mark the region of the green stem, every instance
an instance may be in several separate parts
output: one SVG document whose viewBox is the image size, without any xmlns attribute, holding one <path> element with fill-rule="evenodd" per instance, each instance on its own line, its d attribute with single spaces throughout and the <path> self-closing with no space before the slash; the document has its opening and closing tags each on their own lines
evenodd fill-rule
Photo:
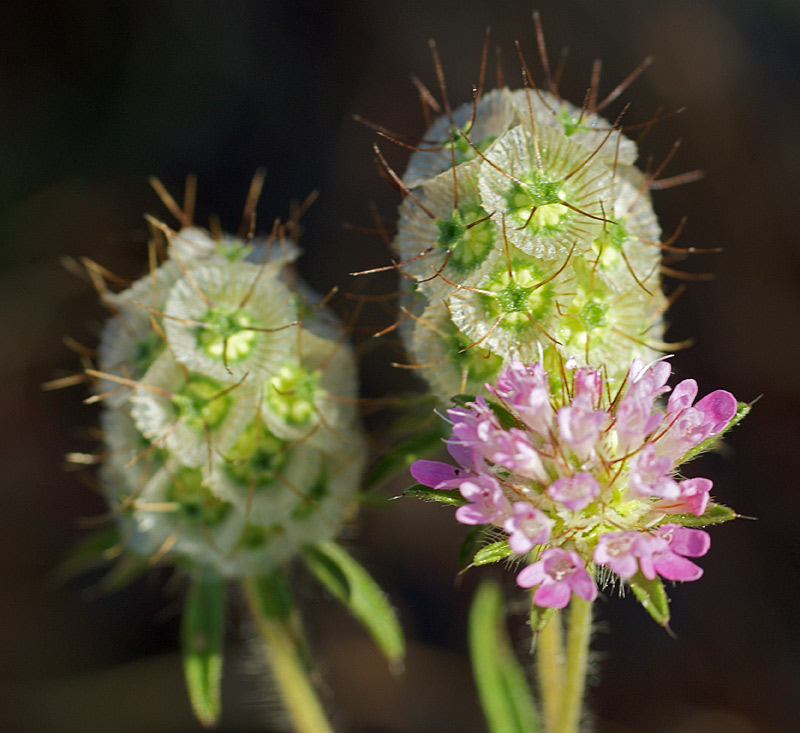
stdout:
<svg viewBox="0 0 800 733">
<path fill-rule="evenodd" d="M 563 636 L 560 613 L 556 610 L 536 638 L 536 645 L 535 658 L 543 712 L 547 731 L 555 731 L 560 712 L 564 683 L 564 659 Z"/>
<path fill-rule="evenodd" d="M 552 730 L 556 733 L 577 733 L 581 720 L 586 678 L 592 619 L 592 603 L 573 595 L 570 605 L 570 609 L 567 634 L 565 683 L 562 696 L 560 713 L 556 725 Z"/>
<path fill-rule="evenodd" d="M 323 708 L 307 672 L 306 667 L 295 640 L 295 635 L 291 627 L 291 618 L 280 620 L 265 613 L 259 594 L 253 583 L 245 580 L 243 586 L 251 611 L 257 623 L 274 680 L 280 692 L 286 709 L 297 733 L 333 733 L 333 729 L 328 721 Z"/>
</svg>

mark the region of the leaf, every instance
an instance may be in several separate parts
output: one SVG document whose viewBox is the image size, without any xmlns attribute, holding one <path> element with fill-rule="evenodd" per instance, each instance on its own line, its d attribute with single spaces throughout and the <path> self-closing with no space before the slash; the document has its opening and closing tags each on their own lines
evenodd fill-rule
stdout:
<svg viewBox="0 0 800 733">
<path fill-rule="evenodd" d="M 663 626 L 667 625 L 670 619 L 669 606 L 669 601 L 662 582 L 660 578 L 648 579 L 639 572 L 628 581 L 636 597 L 642 605 L 656 622 Z"/>
<path fill-rule="evenodd" d="M 124 588 L 133 582 L 149 568 L 149 563 L 146 559 L 131 555 L 125 555 L 118 560 L 100 582 L 100 588 L 106 593 L 111 593 L 116 592 Z"/>
<path fill-rule="evenodd" d="M 490 544 L 483 547 L 475 553 L 472 564 L 476 566 L 484 565 L 500 561 L 510 556 L 513 553 L 508 544 L 507 538 Z"/>
<path fill-rule="evenodd" d="M 461 494 L 458 489 L 433 489 L 420 484 L 415 484 L 403 491 L 403 496 L 420 499 L 426 501 L 443 503 L 454 506 L 462 506 L 469 503 Z"/>
<path fill-rule="evenodd" d="M 324 542 L 304 548 L 303 557 L 309 569 L 323 585 L 359 619 L 373 638 L 381 651 L 393 667 L 400 669 L 405 653 L 405 644 L 400 626 L 395 613 L 386 596 L 364 568 L 353 559 L 347 552 L 334 542 Z"/>
<path fill-rule="evenodd" d="M 674 515 L 667 515 L 666 521 L 675 522 L 687 527 L 700 527 L 709 525 L 720 524 L 739 517 L 733 510 L 726 506 L 714 503 L 709 503 L 703 515 L 697 516 L 689 513 L 685 513 Z"/>
<path fill-rule="evenodd" d="M 436 420 L 424 429 L 414 433 L 401 441 L 374 466 L 365 480 L 365 489 L 372 488 L 392 476 L 408 468 L 414 461 L 433 454 L 442 448 L 442 442 L 446 436 L 447 423 L 441 420 Z"/>
<path fill-rule="evenodd" d="M 680 459 L 676 465 L 680 465 L 689 461 L 703 453 L 713 449 L 721 439 L 723 435 L 740 422 L 751 410 L 752 404 L 748 403 L 738 402 L 736 413 L 726 427 L 719 432 L 712 435 L 704 441 L 690 450 Z"/>
<path fill-rule="evenodd" d="M 250 584 L 255 593 L 257 599 L 259 610 L 269 617 L 285 623 L 289 618 L 294 608 L 294 600 L 285 576 L 281 571 L 276 569 L 267 575 L 259 576 L 251 579 Z"/>
<path fill-rule="evenodd" d="M 193 577 L 185 601 L 181 623 L 181 643 L 185 677 L 192 707 L 197 718 L 206 727 L 212 727 L 219 718 L 221 706 L 221 682 L 224 618 L 225 584 L 223 578 L 213 572 L 201 572 Z"/>
<path fill-rule="evenodd" d="M 525 674 L 514 654 L 506 629 L 503 597 L 499 585 L 493 582 L 485 582 L 477 589 L 469 614 L 469 643 L 473 672 L 482 708 L 491 733 L 535 733 L 542 729 Z"/>
<path fill-rule="evenodd" d="M 85 537 L 74 547 L 68 553 L 56 569 L 60 579 L 68 580 L 97 567 L 108 564 L 113 559 L 108 555 L 120 547 L 121 539 L 118 527 L 114 525 L 92 533 Z"/>
</svg>

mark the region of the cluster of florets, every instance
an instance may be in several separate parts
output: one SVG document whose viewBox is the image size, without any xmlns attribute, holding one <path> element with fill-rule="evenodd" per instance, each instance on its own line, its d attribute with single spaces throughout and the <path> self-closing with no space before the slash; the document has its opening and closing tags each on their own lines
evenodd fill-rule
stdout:
<svg viewBox="0 0 800 733">
<path fill-rule="evenodd" d="M 549 372 L 561 359 L 606 366 L 609 377 L 621 379 L 633 358 L 654 359 L 662 342 L 662 316 L 667 303 L 660 289 L 660 229 L 649 198 L 650 179 L 636 168 L 637 145 L 591 109 L 579 109 L 550 93 L 528 88 L 514 91 L 502 87 L 440 118 L 425 134 L 401 181 L 407 190 L 393 244 L 402 281 L 409 286 L 401 302 L 404 320 L 400 330 L 412 359 L 441 400 L 457 393 L 476 393 L 510 361 L 542 358 Z"/>
<path fill-rule="evenodd" d="M 664 408 L 658 398 L 669 390 L 670 365 L 662 359 L 646 367 L 635 359 L 620 387 L 593 368 L 562 369 L 559 377 L 548 377 L 541 363 L 514 362 L 503 368 L 493 385 L 486 384 L 493 401 L 480 397 L 448 411 L 453 432 L 446 445 L 459 467 L 423 459 L 411 465 L 412 476 L 425 486 L 458 494 L 456 520 L 467 525 L 491 525 L 507 532 L 507 555 L 536 560 L 520 571 L 516 581 L 523 588 L 535 588 L 533 602 L 539 607 L 564 608 L 573 593 L 590 602 L 596 597 L 595 569 L 608 568 L 598 574 L 607 580 L 611 573 L 626 581 L 665 579 L 683 581 L 698 579 L 703 571 L 690 559 L 708 552 L 709 534 L 695 527 L 731 518 L 733 514 L 708 499 L 713 482 L 705 478 L 680 479 L 676 473 L 681 463 L 705 449 L 731 424 L 737 414 L 737 402 L 729 392 L 718 390 L 695 402 L 697 383 L 686 379 L 673 388 Z"/>
<path fill-rule="evenodd" d="M 230 577 L 264 572 L 294 555 L 303 546 L 336 536 L 351 508 L 364 460 L 364 442 L 355 409 L 357 382 L 354 360 L 337 319 L 296 277 L 290 265 L 299 252 L 291 241 L 277 232 L 265 239 L 245 240 L 188 226 L 176 233 L 163 227 L 168 239 L 167 259 L 123 292 L 103 295 L 104 304 L 114 313 L 104 328 L 98 350 L 97 389 L 106 406 L 101 421 L 106 452 L 101 474 L 104 489 L 122 529 L 125 547 L 136 555 L 154 560 L 164 557 L 194 566 L 206 566 Z"/>
</svg>

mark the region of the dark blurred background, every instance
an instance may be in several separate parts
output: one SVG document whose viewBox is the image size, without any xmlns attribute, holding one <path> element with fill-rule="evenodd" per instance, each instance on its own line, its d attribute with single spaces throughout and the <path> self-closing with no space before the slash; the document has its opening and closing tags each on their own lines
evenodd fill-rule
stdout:
<svg viewBox="0 0 800 733">
<path fill-rule="evenodd" d="M 344 225 L 372 226 L 372 201 L 390 226 L 399 198 L 373 166 L 372 133 L 352 120 L 354 112 L 414 137 L 424 124 L 411 73 L 436 88 L 427 39 L 437 39 L 452 103 L 469 102 L 487 24 L 503 49 L 507 83 L 521 85 L 512 41 L 517 38 L 541 81 L 528 1 L 146 2 L 31 3 L 0 9 L 0 322 L 4 348 L 0 381 L 3 465 L 0 511 L 0 729 L 10 731 L 196 731 L 185 697 L 177 648 L 178 595 L 159 571 L 117 595 L 97 597 L 97 574 L 61 585 L 52 570 L 103 507 L 82 473 L 63 471 L 65 452 L 92 450 L 97 411 L 82 405 L 82 387 L 42 394 L 39 383 L 76 370 L 79 359 L 60 342 L 65 334 L 93 346 L 103 313 L 89 284 L 64 270 L 61 258 L 88 256 L 122 275 L 137 276 L 145 270 L 146 212 L 170 220 L 146 180 L 153 173 L 178 197 L 188 172 L 199 176 L 198 222 L 217 212 L 227 230 L 236 230 L 250 177 L 259 165 L 268 173 L 258 212 L 263 229 L 316 188 L 322 194 L 303 220 L 301 272 L 314 287 L 389 293 L 392 277 L 354 280 L 347 273 L 388 263 L 381 239 L 347 229 Z M 713 478 L 716 498 L 750 517 L 715 529 L 703 580 L 672 589 L 673 639 L 629 599 L 602 599 L 595 642 L 597 679 L 589 693 L 597 730 L 610 732 L 791 731 L 800 729 L 800 501 L 797 488 L 800 471 L 800 239 L 797 234 L 800 186 L 800 7 L 795 0 L 538 0 L 552 59 L 563 44 L 571 47 L 561 93 L 580 104 L 594 57 L 603 58 L 602 97 L 650 53 L 656 61 L 623 98 L 634 102 L 625 121 L 644 122 L 662 106 L 687 112 L 656 125 L 641 146 L 660 161 L 678 136 L 685 142 L 664 175 L 703 168 L 703 181 L 655 193 L 655 206 L 666 233 L 688 215 L 682 246 L 726 248 L 722 255 L 696 255 L 678 266 L 688 272 L 717 274 L 713 281 L 692 283 L 670 312 L 670 340 L 696 338 L 696 345 L 674 357 L 677 378 L 696 377 L 703 392 L 725 387 L 746 401 L 764 395 L 749 418 L 730 435 L 725 451 L 693 463 L 690 473 Z M 484 731 L 465 654 L 465 617 L 478 570 L 456 579 L 456 551 L 463 532 L 447 509 L 399 501 L 362 512 L 347 545 L 377 575 L 398 608 L 411 644 L 406 677 L 393 680 L 360 629 L 312 586 L 302 590 L 334 715 L 342 731 Z M 275 693 L 257 682 L 247 623 L 235 609 L 230 624 L 222 731 L 275 730 Z M 364 392 L 376 398 L 412 386 L 407 374 L 386 368 L 394 354 L 388 338 L 384 350 L 365 357 Z M 366 331 L 389 322 L 377 307 L 358 324 Z M 388 159 L 401 169 L 408 154 L 382 140 Z M 377 448 L 386 443 L 380 414 L 369 422 Z M 399 493 L 403 480 L 380 491 L 385 497 Z"/>
</svg>

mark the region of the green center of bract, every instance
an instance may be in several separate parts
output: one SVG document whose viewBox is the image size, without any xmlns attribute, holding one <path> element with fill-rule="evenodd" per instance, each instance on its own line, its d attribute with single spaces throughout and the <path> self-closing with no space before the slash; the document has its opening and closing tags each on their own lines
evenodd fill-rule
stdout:
<svg viewBox="0 0 800 733">
<path fill-rule="evenodd" d="M 234 363 L 246 359 L 256 342 L 258 332 L 249 328 L 253 323 L 252 319 L 244 313 L 221 310 L 211 310 L 201 319 L 204 325 L 197 328 L 196 333 L 198 346 L 209 356 L 227 363 Z"/>
<path fill-rule="evenodd" d="M 200 433 L 204 432 L 206 428 L 213 430 L 221 424 L 227 414 L 232 402 L 230 394 L 222 394 L 225 388 L 217 382 L 203 375 L 193 374 L 190 379 L 172 399 L 179 418 L 187 428 Z"/>
<path fill-rule="evenodd" d="M 288 461 L 288 455 L 286 449 L 287 443 L 279 439 L 257 421 L 243 432 L 227 455 L 226 472 L 230 478 L 241 485 L 258 487 L 268 485 L 274 482 Z"/>
<path fill-rule="evenodd" d="M 495 229 L 491 220 L 487 218 L 487 212 L 477 204 L 463 204 L 447 218 L 435 220 L 439 231 L 439 237 L 436 244 L 439 248 L 450 251 L 448 266 L 462 275 L 470 272 L 483 262 L 492 250 L 495 236 Z"/>
<path fill-rule="evenodd" d="M 488 295 L 480 295 L 487 316 L 493 319 L 502 316 L 501 327 L 517 327 L 531 324 L 531 320 L 540 321 L 548 315 L 553 301 L 553 289 L 551 283 L 541 284 L 546 278 L 537 268 L 527 262 L 512 260 L 510 268 L 503 262 L 482 284 L 481 288 L 497 294 L 493 297 Z"/>
<path fill-rule="evenodd" d="M 452 127 L 450 131 L 452 138 L 445 143 L 445 149 L 454 149 L 455 166 L 474 159 L 478 156 L 478 152 L 483 153 L 496 138 L 496 135 L 491 135 L 479 140 L 471 140 L 472 145 L 467 139 L 472 126 L 469 122 L 462 130 L 456 127 Z"/>
<path fill-rule="evenodd" d="M 542 229 L 553 229 L 558 227 L 564 218 L 568 216 L 570 209 L 562 203 L 566 198 L 562 185 L 562 181 L 551 181 L 542 173 L 536 172 L 529 178 L 512 184 L 507 195 L 508 212 L 522 224 L 535 231 Z"/>
<path fill-rule="evenodd" d="M 231 510 L 232 506 L 215 495 L 209 488 L 204 485 L 201 471 L 197 469 L 183 468 L 175 474 L 173 483 L 167 493 L 167 500 L 178 504 L 178 514 L 187 521 L 211 527 L 220 523 L 226 518 Z"/>
<path fill-rule="evenodd" d="M 323 397 L 324 392 L 320 386 L 321 371 L 310 371 L 298 366 L 285 366 L 273 377 L 269 380 L 266 399 L 268 408 L 276 415 L 288 423 L 297 426 L 307 425 L 315 415 L 315 403 Z"/>
</svg>

